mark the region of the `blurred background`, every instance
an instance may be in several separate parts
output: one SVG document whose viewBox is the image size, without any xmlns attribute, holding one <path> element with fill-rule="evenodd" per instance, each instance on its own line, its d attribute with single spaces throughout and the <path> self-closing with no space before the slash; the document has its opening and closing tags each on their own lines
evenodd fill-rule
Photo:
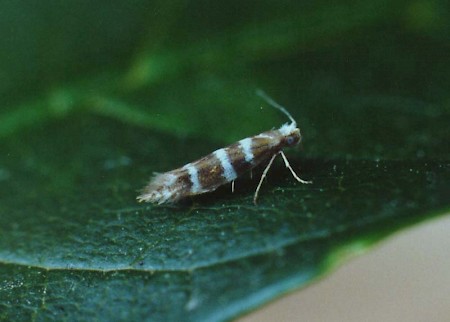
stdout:
<svg viewBox="0 0 450 322">
<path fill-rule="evenodd" d="M 369 253 L 347 262 L 333 273 L 303 289 L 288 295 L 240 319 L 241 322 L 265 321 L 296 321 L 375 322 L 418 321 L 440 322 L 447 321 L 450 314 L 450 258 L 447 253 L 450 242 L 450 217 L 447 216 L 404 231 L 386 240 L 377 246 Z"/>
<path fill-rule="evenodd" d="M 444 0 L 306 1 L 210 1 L 163 0 L 103 1 L 71 1 L 57 2 L 44 0 L 39 2 L 13 1 L 1 2 L 0 9 L 0 93 L 2 98 L 0 136 L 6 136 L 23 127 L 80 112 L 94 113 L 161 131 L 169 131 L 176 136 L 204 137 L 205 133 L 218 143 L 230 142 L 278 125 L 282 118 L 274 111 L 257 112 L 261 102 L 254 94 L 255 88 L 262 88 L 286 106 L 297 119 L 304 132 L 309 156 L 381 159 L 411 157 L 446 157 L 442 150 L 446 136 L 438 117 L 431 122 L 421 122 L 424 116 L 433 117 L 449 109 L 450 67 L 449 51 L 450 45 L 449 2 Z M 412 132 L 411 127 L 418 132 L 431 128 L 436 132 L 432 138 Z M 158 118 L 147 117 L 149 111 Z M 352 136 L 348 136 L 348 128 L 352 128 Z M 407 119 L 415 115 L 414 121 Z"/>
</svg>

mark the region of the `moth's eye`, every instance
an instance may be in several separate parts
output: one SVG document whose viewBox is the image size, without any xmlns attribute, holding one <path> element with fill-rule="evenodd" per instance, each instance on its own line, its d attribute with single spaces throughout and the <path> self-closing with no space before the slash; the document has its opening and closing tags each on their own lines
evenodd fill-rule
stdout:
<svg viewBox="0 0 450 322">
<path fill-rule="evenodd" d="M 287 139 L 287 143 L 288 145 L 292 145 L 294 142 L 294 138 L 292 137 L 288 137 Z"/>
</svg>

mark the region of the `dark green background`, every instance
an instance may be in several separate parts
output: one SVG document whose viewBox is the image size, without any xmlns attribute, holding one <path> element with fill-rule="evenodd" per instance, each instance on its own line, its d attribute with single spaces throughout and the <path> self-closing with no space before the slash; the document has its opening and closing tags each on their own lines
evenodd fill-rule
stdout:
<svg viewBox="0 0 450 322">
<path fill-rule="evenodd" d="M 37 2 L 11 1 L 0 4 L 0 269 L 0 320 L 28 321 L 227 320 L 248 311 L 329 271 L 341 248 L 369 248 L 374 241 L 405 227 L 450 210 L 449 126 L 450 122 L 450 41 L 449 6 L 446 1 L 170 1 L 41 1 Z M 259 206 L 254 207 L 251 200 L 261 169 L 237 181 L 234 195 L 228 187 L 172 206 L 138 205 L 134 198 L 153 172 L 171 170 L 234 141 L 281 125 L 287 119 L 253 94 L 260 87 L 291 111 L 304 135 L 303 147 L 286 151 L 293 167 L 314 185 L 298 185 L 280 161 L 275 163 L 261 191 Z"/>
</svg>

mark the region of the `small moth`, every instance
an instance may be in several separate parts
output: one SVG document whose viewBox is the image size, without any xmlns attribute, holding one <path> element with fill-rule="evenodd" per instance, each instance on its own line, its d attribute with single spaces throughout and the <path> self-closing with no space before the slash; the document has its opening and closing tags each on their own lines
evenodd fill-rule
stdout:
<svg viewBox="0 0 450 322">
<path fill-rule="evenodd" d="M 270 105 L 284 113 L 292 122 L 283 124 L 279 129 L 267 131 L 252 137 L 243 139 L 227 147 L 219 149 L 196 161 L 187 164 L 180 168 L 164 173 L 156 173 L 137 198 L 138 202 L 149 202 L 161 204 L 168 202 L 175 202 L 187 197 L 213 191 L 225 184 L 230 182 L 234 192 L 234 180 L 243 174 L 269 159 L 269 161 L 261 176 L 252 201 L 256 203 L 261 186 L 276 156 L 280 154 L 284 161 L 285 165 L 291 172 L 294 178 L 299 182 L 307 184 L 312 182 L 303 180 L 295 173 L 282 150 L 283 148 L 295 146 L 301 141 L 302 137 L 294 119 L 286 109 L 260 90 L 256 93 Z"/>
</svg>

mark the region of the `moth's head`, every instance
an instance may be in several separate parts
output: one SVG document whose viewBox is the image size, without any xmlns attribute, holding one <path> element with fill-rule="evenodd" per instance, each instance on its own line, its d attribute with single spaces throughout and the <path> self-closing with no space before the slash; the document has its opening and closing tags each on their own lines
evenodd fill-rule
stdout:
<svg viewBox="0 0 450 322">
<path fill-rule="evenodd" d="M 300 131 L 300 129 L 295 125 L 297 124 L 293 122 L 291 123 L 287 123 L 280 127 L 279 131 L 280 133 L 283 137 L 283 141 L 285 146 L 294 146 L 300 143 L 302 138 Z"/>
<path fill-rule="evenodd" d="M 291 115 L 285 108 L 277 103 L 271 98 L 261 90 L 257 90 L 257 94 L 265 100 L 268 104 L 284 113 L 291 121 L 291 123 L 287 123 L 282 126 L 278 129 L 280 136 L 281 134 L 280 143 L 284 146 L 294 146 L 300 143 L 302 138 L 300 132 L 299 128 L 297 127 L 295 119 Z"/>
</svg>

